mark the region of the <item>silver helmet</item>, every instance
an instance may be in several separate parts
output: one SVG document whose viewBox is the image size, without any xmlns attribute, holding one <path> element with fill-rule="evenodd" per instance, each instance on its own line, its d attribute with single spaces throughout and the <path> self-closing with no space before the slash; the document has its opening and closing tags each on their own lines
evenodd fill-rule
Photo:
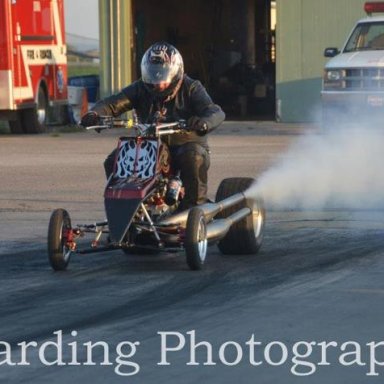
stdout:
<svg viewBox="0 0 384 384">
<path fill-rule="evenodd" d="M 148 48 L 148 49 L 143 56 L 141 63 L 141 70 L 142 80 L 147 89 L 155 96 L 162 97 L 169 96 L 179 84 L 184 74 L 184 68 L 182 56 L 176 48 L 170 44 L 165 42 L 157 42 Z M 166 84 L 168 85 L 165 90 L 160 90 L 155 86 L 160 84 Z"/>
</svg>

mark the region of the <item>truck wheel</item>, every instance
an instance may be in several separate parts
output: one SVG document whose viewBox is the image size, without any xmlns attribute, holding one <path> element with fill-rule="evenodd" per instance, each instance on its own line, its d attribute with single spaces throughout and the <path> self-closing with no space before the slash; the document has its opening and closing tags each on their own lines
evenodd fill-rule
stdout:
<svg viewBox="0 0 384 384">
<path fill-rule="evenodd" d="M 189 267 L 193 270 L 201 270 L 206 258 L 208 241 L 207 240 L 207 232 L 206 223 L 203 211 L 196 206 L 189 211 L 186 227 L 185 240 L 185 244 L 186 260 Z"/>
<path fill-rule="evenodd" d="M 51 267 L 56 271 L 65 270 L 68 265 L 72 251 L 67 245 L 67 234 L 68 230 L 71 230 L 71 222 L 70 217 L 67 211 L 63 209 L 57 209 L 52 212 L 49 224 L 48 231 L 48 256 Z"/>
<path fill-rule="evenodd" d="M 48 111 L 48 102 L 47 98 L 46 93 L 43 87 L 40 87 L 38 92 L 37 103 L 36 107 L 23 110 L 22 119 L 23 126 L 24 132 L 30 134 L 34 134 L 41 133 L 46 131 L 46 126 Z"/>
<path fill-rule="evenodd" d="M 247 216 L 238 222 L 232 225 L 225 237 L 219 241 L 218 246 L 219 250 L 224 254 L 256 254 L 262 244 L 265 219 L 265 211 L 262 199 L 254 198 L 235 205 L 218 214 L 216 218 L 224 218 L 244 207 L 248 207 L 252 209 L 252 214 Z M 220 201 L 234 194 L 244 191 L 254 183 L 254 178 L 240 178 L 228 178 L 223 180 L 219 186 L 216 196 L 216 202 Z"/>
<path fill-rule="evenodd" d="M 9 127 L 12 134 L 22 134 L 24 133 L 23 129 L 22 120 L 22 112 L 21 110 L 16 112 L 16 118 L 17 119 L 8 121 Z"/>
</svg>

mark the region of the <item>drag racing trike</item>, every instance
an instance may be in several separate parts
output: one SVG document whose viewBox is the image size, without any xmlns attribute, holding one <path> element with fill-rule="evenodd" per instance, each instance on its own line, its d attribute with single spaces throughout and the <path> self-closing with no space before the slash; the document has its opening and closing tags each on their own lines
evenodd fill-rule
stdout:
<svg viewBox="0 0 384 384">
<path fill-rule="evenodd" d="M 222 181 L 217 190 L 215 202 L 208 202 L 180 212 L 180 204 L 185 192 L 178 174 L 173 173 L 169 149 L 163 139 L 167 135 L 188 135 L 185 122 L 141 124 L 110 117 L 102 117 L 100 125 L 86 128 L 99 131 L 119 126 L 127 128 L 130 133 L 119 138 L 114 165 L 114 170 L 107 182 L 104 193 L 106 219 L 97 223 L 72 225 L 69 213 L 63 208 L 55 209 L 51 215 L 48 231 L 48 254 L 50 264 L 54 270 L 66 270 L 72 254 L 82 254 L 120 250 L 127 254 L 155 254 L 163 252 L 176 252 L 185 255 L 188 266 L 193 270 L 203 269 L 207 254 L 208 246 L 215 243 L 223 254 L 256 254 L 262 243 L 265 219 L 265 212 L 262 200 L 249 194 L 249 188 L 255 181 L 251 178 L 243 177 L 227 178 Z M 89 243 L 85 239 L 91 235 Z"/>
</svg>

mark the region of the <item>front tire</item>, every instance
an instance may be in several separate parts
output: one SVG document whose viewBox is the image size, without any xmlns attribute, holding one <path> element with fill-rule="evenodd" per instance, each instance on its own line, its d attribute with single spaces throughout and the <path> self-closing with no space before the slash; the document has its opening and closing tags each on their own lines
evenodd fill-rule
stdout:
<svg viewBox="0 0 384 384">
<path fill-rule="evenodd" d="M 263 238 L 265 219 L 265 209 L 262 199 L 256 197 L 249 199 L 225 210 L 218 215 L 217 218 L 224 218 L 236 212 L 243 207 L 249 207 L 252 213 L 238 222 L 232 225 L 225 237 L 219 241 L 218 246 L 219 250 L 224 254 L 256 254 L 261 246 Z M 256 181 L 252 178 L 238 177 L 240 178 L 228 178 L 223 180 L 219 186 L 216 196 L 216 202 L 220 201 L 239 192 L 243 192 L 251 186 Z"/>
<path fill-rule="evenodd" d="M 71 220 L 69 215 L 67 211 L 63 209 L 57 209 L 52 212 L 49 224 L 48 231 L 48 256 L 50 264 L 53 269 L 57 271 L 61 271 L 66 269 L 69 263 L 72 251 L 67 245 L 67 234 L 71 229 Z"/>
<path fill-rule="evenodd" d="M 206 258 L 208 242 L 207 239 L 207 230 L 206 223 L 203 211 L 197 207 L 193 207 L 189 212 L 186 227 L 185 240 L 185 244 L 186 260 L 188 265 L 190 269 L 195 270 L 201 270 L 203 267 Z"/>
</svg>

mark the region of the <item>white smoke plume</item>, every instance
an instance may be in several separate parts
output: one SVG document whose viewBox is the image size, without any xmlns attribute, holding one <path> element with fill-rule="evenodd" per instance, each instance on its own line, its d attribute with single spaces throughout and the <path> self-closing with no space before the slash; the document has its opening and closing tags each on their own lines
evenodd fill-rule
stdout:
<svg viewBox="0 0 384 384">
<path fill-rule="evenodd" d="M 361 209 L 384 209 L 384 126 L 382 131 L 378 130 L 374 131 L 368 129 L 350 130 L 346 129 L 333 132 L 321 133 L 317 135 L 306 135 L 302 137 L 279 159 L 275 165 L 259 177 L 257 182 L 252 188 L 252 193 L 263 196 L 266 206 L 278 209 L 322 210 L 330 208 Z"/>
</svg>

